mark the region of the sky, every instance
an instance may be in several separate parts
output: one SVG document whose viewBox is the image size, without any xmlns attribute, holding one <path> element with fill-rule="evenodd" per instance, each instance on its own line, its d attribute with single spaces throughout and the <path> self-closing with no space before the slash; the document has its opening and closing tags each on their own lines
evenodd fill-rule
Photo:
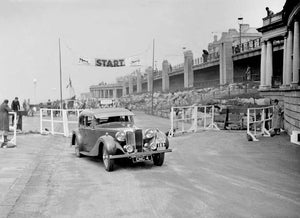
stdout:
<svg viewBox="0 0 300 218">
<path fill-rule="evenodd" d="M 21 102 L 25 99 L 30 99 L 32 103 L 44 102 L 49 99 L 53 100 L 60 99 L 59 38 L 61 43 L 62 88 L 63 98 L 70 98 L 69 93 L 66 87 L 70 77 L 77 96 L 81 93 L 89 91 L 89 86 L 98 84 L 102 81 L 108 83 L 114 83 L 117 77 L 126 75 L 138 69 L 137 67 L 128 67 L 110 68 L 80 65 L 78 61 L 78 57 L 112 59 L 138 57 L 142 62 L 142 72 L 145 67 L 152 65 L 153 38 L 155 42 L 154 57 L 156 65 L 160 69 L 163 60 L 167 60 L 173 65 L 183 63 L 183 47 L 193 52 L 195 58 L 200 57 L 202 52 L 213 39 L 214 34 L 219 35 L 231 28 L 238 28 L 237 17 L 243 17 L 243 22 L 248 24 L 252 27 L 262 27 L 262 18 L 266 16 L 265 6 L 269 8 L 276 13 L 282 10 L 285 0 L 162 0 L 0 0 L 0 102 L 7 98 L 11 102 L 17 95 Z"/>
</svg>

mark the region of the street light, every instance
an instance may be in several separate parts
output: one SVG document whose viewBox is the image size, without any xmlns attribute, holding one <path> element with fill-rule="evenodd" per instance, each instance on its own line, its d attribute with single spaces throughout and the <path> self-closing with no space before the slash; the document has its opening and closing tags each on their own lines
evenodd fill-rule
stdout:
<svg viewBox="0 0 300 218">
<path fill-rule="evenodd" d="M 155 43 L 155 39 L 153 39 L 153 49 L 152 64 L 152 79 L 151 84 L 152 82 L 151 98 L 151 115 L 155 114 L 154 113 L 153 97 L 154 93 L 154 65 L 155 59 L 154 61 Z"/>
<path fill-rule="evenodd" d="M 239 17 L 238 19 L 239 27 L 239 38 L 240 50 L 241 50 L 242 39 L 241 32 L 242 27 L 241 29 L 243 22 L 243 17 Z"/>
<path fill-rule="evenodd" d="M 33 79 L 34 89 L 34 99 L 35 105 L 37 102 L 36 97 L 36 93 L 37 79 L 35 78 Z"/>
</svg>

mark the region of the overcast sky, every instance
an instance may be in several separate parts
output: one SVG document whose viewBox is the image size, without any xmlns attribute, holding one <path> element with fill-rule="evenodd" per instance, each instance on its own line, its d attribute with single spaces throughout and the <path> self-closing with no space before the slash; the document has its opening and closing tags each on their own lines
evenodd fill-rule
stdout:
<svg viewBox="0 0 300 218">
<path fill-rule="evenodd" d="M 238 28 L 237 18 L 241 17 L 252 27 L 262 27 L 262 18 L 266 16 L 265 6 L 268 6 L 274 13 L 281 11 L 286 0 L 161 0 L 8 0 L 0 0 L 0 97 L 1 103 L 6 97 L 11 101 L 15 96 L 19 96 L 21 103 L 25 98 L 34 101 L 34 80 L 36 80 L 36 101 L 42 101 L 59 99 L 59 73 L 58 40 L 61 37 L 63 85 L 63 98 L 69 97 L 66 88 L 69 76 L 70 76 L 77 95 L 83 92 L 88 92 L 90 85 L 98 84 L 102 81 L 110 83 L 115 82 L 116 77 L 128 74 L 136 69 L 132 67 L 114 68 L 106 68 L 77 65 L 78 56 L 90 58 L 127 58 L 138 54 L 142 60 L 143 65 L 151 65 L 152 59 L 152 42 L 155 38 L 155 59 L 160 69 L 162 60 L 166 59 L 173 65 L 183 63 L 182 47 L 192 50 L 195 58 L 200 57 L 203 49 L 207 48 L 207 44 L 212 41 L 214 33 L 219 35 L 231 28 Z"/>
</svg>

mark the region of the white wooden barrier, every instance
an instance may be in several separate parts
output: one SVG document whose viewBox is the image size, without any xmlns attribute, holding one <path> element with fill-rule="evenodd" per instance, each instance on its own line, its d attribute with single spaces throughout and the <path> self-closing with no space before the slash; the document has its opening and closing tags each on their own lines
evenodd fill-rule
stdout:
<svg viewBox="0 0 300 218">
<path fill-rule="evenodd" d="M 170 115 L 171 127 L 169 134 L 170 137 L 174 136 L 175 132 L 178 133 L 195 132 L 197 129 L 197 106 L 187 106 L 185 107 L 173 107 L 172 106 Z"/>
<path fill-rule="evenodd" d="M 267 106 L 269 107 L 252 108 L 248 108 L 247 111 L 247 132 L 248 140 L 257 141 L 259 141 L 256 136 L 264 136 L 268 137 L 272 135 L 270 135 L 270 131 L 272 128 L 272 115 L 274 110 L 274 106 Z"/>
<path fill-rule="evenodd" d="M 51 109 L 41 108 L 40 111 L 40 133 L 42 134 L 51 133 L 52 135 L 57 134 L 63 135 L 67 137 L 70 136 L 69 125 L 70 124 L 78 124 L 78 121 L 79 115 L 82 110 L 72 109 L 66 109 L 68 110 L 62 109 Z M 74 112 L 76 116 L 76 119 L 72 121 L 73 120 L 70 120 L 68 115 L 70 112 Z M 44 123 L 50 123 L 50 129 L 46 132 Z M 59 124 L 63 127 L 61 128 L 55 128 L 55 124 Z M 43 117 L 48 116 L 45 118 Z"/>
<path fill-rule="evenodd" d="M 208 105 L 210 106 L 191 106 L 177 107 L 173 107 L 171 108 L 170 117 L 171 127 L 168 136 L 170 137 L 174 136 L 175 133 L 182 133 L 195 132 L 198 130 L 213 130 L 211 129 L 220 130 L 217 126 L 214 121 L 214 111 L 215 109 L 213 105 Z"/>
<path fill-rule="evenodd" d="M 16 146 L 17 144 L 16 136 L 17 126 L 17 120 L 18 122 L 17 113 L 15 112 L 9 112 L 9 114 L 10 116 L 14 116 L 14 121 L 12 125 L 13 126 L 9 126 L 11 131 L 12 129 L 13 131 L 13 137 L 8 141 L 11 143 Z M 3 134 L 0 140 L 1 143 L 4 142 L 4 139 Z M 10 119 L 10 117 L 8 118 Z"/>
<path fill-rule="evenodd" d="M 208 105 L 204 106 L 197 106 L 198 109 L 196 110 L 198 111 L 197 115 L 198 125 L 198 129 L 205 130 L 220 130 L 214 121 L 215 112 L 215 108 L 214 105 Z"/>
</svg>

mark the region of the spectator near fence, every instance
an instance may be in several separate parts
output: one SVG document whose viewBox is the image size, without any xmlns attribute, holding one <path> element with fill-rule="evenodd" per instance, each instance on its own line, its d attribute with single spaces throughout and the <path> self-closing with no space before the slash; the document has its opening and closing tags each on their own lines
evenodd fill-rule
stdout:
<svg viewBox="0 0 300 218">
<path fill-rule="evenodd" d="M 1 104 L 0 109 L 0 133 L 3 137 L 4 140 L 2 144 L 1 143 L 1 148 L 6 147 L 7 145 L 8 140 L 9 124 L 9 113 L 11 110 L 8 105 L 8 101 L 9 102 L 7 99 Z"/>
<path fill-rule="evenodd" d="M 18 114 L 18 112 L 20 109 L 20 104 L 18 98 L 19 97 L 14 97 L 16 98 L 12 101 L 11 108 L 12 110 Z M 13 114 L 12 119 L 12 123 L 14 123 L 14 120 L 15 118 Z"/>
<path fill-rule="evenodd" d="M 283 128 L 283 110 L 279 104 L 279 102 L 276 98 L 274 101 L 274 109 L 273 113 L 272 118 L 273 129 L 276 135 L 279 135 L 280 133 L 280 129 Z"/>
</svg>

